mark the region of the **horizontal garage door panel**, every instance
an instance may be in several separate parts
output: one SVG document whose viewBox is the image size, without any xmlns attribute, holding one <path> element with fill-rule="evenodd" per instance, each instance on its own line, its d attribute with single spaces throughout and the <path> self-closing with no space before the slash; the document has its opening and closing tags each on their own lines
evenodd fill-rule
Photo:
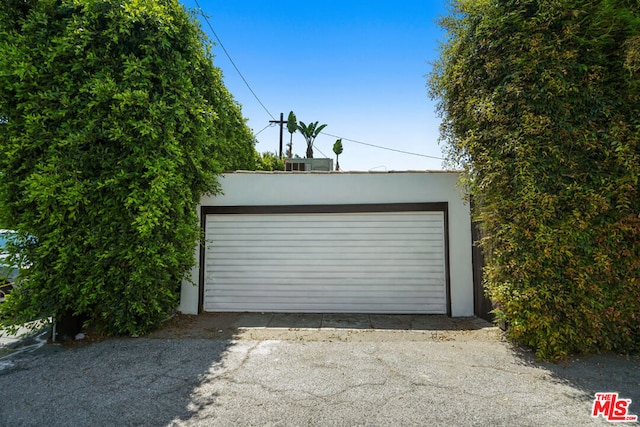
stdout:
<svg viewBox="0 0 640 427">
<path fill-rule="evenodd" d="M 444 220 L 444 212 L 395 212 L 389 213 L 255 214 L 211 214 L 206 216 L 206 238 L 204 311 L 341 312 L 384 313 L 446 313 L 446 298 Z"/>
</svg>

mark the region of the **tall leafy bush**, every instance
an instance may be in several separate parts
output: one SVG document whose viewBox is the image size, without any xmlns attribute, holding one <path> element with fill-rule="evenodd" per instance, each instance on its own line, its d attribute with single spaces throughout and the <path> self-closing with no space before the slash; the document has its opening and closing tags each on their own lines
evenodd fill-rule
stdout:
<svg viewBox="0 0 640 427">
<path fill-rule="evenodd" d="M 630 352 L 640 351 L 640 196 L 637 184 L 640 173 L 640 74 L 639 70 L 640 4 L 634 0 L 525 0 L 477 1 L 457 0 L 441 23 L 449 34 L 430 79 L 431 94 L 438 99 L 443 119 L 442 138 L 449 150 L 449 159 L 466 168 L 468 188 L 479 206 L 477 214 L 484 231 L 483 247 L 488 261 L 485 272 L 488 292 L 498 308 L 498 314 L 508 322 L 510 337 L 535 349 L 540 358 L 557 359 L 572 353 L 609 351 Z"/>
<path fill-rule="evenodd" d="M 174 0 L 6 0 L 0 4 L 0 148 L 0 217 L 6 226 L 31 236 L 24 249 L 31 264 L 21 285 L 0 309 L 6 322 L 18 322 L 40 316 L 82 316 L 88 323 L 110 334 L 141 334 L 153 328 L 176 306 L 181 279 L 193 263 L 193 249 L 200 236 L 195 207 L 203 193 L 218 191 L 216 176 L 222 170 L 255 167 L 253 138 L 240 113 L 240 109 L 222 83 L 220 70 L 213 66 L 209 44 L 193 16 Z"/>
</svg>

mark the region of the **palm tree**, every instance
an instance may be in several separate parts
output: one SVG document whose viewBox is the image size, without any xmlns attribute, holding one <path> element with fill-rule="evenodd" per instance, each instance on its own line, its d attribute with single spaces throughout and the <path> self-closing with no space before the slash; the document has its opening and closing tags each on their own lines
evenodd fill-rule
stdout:
<svg viewBox="0 0 640 427">
<path fill-rule="evenodd" d="M 333 151 L 336 155 L 336 171 L 339 171 L 339 156 L 343 151 L 342 139 L 341 138 L 337 140 L 336 141 L 333 146 Z"/>
<path fill-rule="evenodd" d="M 304 122 L 300 121 L 297 128 L 306 140 L 307 145 L 306 158 L 313 158 L 313 144 L 315 139 L 318 135 L 327 125 L 323 124 L 318 126 L 319 121 L 309 123 L 307 126 Z"/>
</svg>

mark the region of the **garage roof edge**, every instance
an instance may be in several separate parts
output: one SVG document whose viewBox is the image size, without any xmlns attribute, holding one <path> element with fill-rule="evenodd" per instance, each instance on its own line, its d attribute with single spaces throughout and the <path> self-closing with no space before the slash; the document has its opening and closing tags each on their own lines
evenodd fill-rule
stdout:
<svg viewBox="0 0 640 427">
<path fill-rule="evenodd" d="M 222 173 L 224 174 L 253 174 L 260 175 L 265 174 L 269 175 L 274 174 L 274 175 L 283 174 L 287 175 L 294 174 L 317 174 L 321 175 L 336 174 L 391 174 L 442 174 L 461 173 L 464 171 L 458 170 L 417 170 L 395 171 L 255 171 L 240 170 L 236 171 L 230 171 Z"/>
</svg>

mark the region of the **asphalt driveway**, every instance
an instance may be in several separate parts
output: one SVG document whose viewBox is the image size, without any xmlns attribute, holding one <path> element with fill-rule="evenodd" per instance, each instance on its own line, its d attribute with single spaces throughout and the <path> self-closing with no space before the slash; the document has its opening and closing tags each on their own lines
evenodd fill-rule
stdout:
<svg viewBox="0 0 640 427">
<path fill-rule="evenodd" d="M 439 316 L 280 315 L 229 315 L 183 317 L 148 337 L 75 343 L 71 345 L 47 344 L 42 337 L 20 342 L 0 338 L 0 426 L 140 426 L 361 425 L 550 426 L 611 425 L 602 417 L 590 417 L 595 392 L 617 392 L 621 398 L 632 399 L 628 413 L 640 415 L 640 359 L 610 355 L 581 357 L 562 364 L 537 363 L 529 352 L 515 349 L 502 340 L 500 331 L 479 319 L 451 319 Z M 616 423 L 620 425 L 640 425 L 636 423 Z"/>
</svg>

